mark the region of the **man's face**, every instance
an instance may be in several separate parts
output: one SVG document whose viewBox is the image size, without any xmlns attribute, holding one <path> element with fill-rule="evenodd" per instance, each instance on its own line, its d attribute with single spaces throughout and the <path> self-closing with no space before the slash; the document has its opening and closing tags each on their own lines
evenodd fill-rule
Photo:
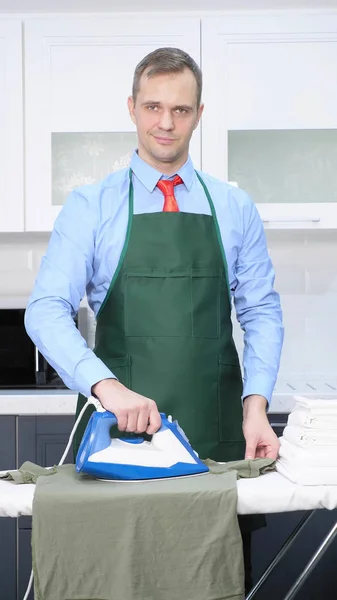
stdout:
<svg viewBox="0 0 337 600">
<path fill-rule="evenodd" d="M 148 79 L 145 72 L 140 81 L 140 86 L 135 103 L 131 96 L 128 100 L 128 105 L 131 117 L 137 128 L 138 140 L 138 152 L 140 157 L 154 167 L 167 174 L 174 172 L 187 160 L 190 139 L 194 130 L 197 126 L 203 110 L 203 104 L 197 109 L 197 85 L 194 75 L 188 68 L 182 72 L 157 75 Z"/>
</svg>

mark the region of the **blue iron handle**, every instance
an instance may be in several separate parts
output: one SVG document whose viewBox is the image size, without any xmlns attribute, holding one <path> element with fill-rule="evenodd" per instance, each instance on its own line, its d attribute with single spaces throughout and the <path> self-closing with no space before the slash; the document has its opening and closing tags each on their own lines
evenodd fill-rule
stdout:
<svg viewBox="0 0 337 600">
<path fill-rule="evenodd" d="M 139 436 L 137 437 L 129 437 L 125 438 L 121 437 L 119 439 L 124 442 L 136 444 L 142 443 L 145 439 Z M 108 421 L 109 432 L 111 427 L 118 424 L 118 422 L 117 418 L 114 413 L 109 412 L 111 411 L 105 411 L 108 413 L 108 417 L 104 417 L 109 420 Z M 109 438 L 110 438 L 110 434 L 109 433 Z"/>
<path fill-rule="evenodd" d="M 117 418 L 115 414 L 107 410 L 103 410 L 105 411 L 98 411 L 94 414 L 100 416 L 97 418 L 103 418 L 104 420 L 108 420 L 109 425 L 110 427 L 118 424 L 118 422 Z M 165 429 L 165 425 L 168 420 L 166 416 L 166 413 L 160 413 L 162 423 L 160 428 L 159 431 L 163 429 Z"/>
<path fill-rule="evenodd" d="M 111 441 L 110 431 L 111 427 L 118 424 L 117 416 L 109 411 L 105 410 L 105 412 L 97 411 L 92 414 L 93 423 L 92 424 L 92 430 L 95 439 L 94 443 L 95 451 L 98 451 L 107 447 L 110 445 Z M 120 438 L 121 441 L 136 444 L 140 444 L 145 440 L 141 437 L 129 437 L 127 438 Z M 165 421 L 167 421 L 165 413 L 160 413 L 162 420 L 160 431 L 166 428 Z"/>
</svg>

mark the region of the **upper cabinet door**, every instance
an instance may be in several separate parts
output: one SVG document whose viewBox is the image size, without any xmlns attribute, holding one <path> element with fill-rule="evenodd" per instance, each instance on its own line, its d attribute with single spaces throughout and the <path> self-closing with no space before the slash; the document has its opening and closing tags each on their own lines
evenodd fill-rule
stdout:
<svg viewBox="0 0 337 600">
<path fill-rule="evenodd" d="M 205 106 L 202 125 L 202 168 L 219 178 L 235 182 L 249 193 L 257 205 L 262 218 L 270 227 L 323 228 L 337 227 L 337 14 L 305 15 L 299 14 L 231 16 L 224 18 L 204 18 L 202 24 L 202 61 L 204 77 L 204 98 Z"/>
<path fill-rule="evenodd" d="M 152 17 L 144 15 L 130 17 L 111 16 L 105 17 L 67 17 L 43 18 L 28 20 L 25 25 L 25 72 L 26 88 L 25 92 L 26 122 L 26 229 L 32 231 L 50 231 L 64 201 L 71 190 L 80 185 L 101 179 L 111 172 L 128 165 L 133 150 L 137 145 L 135 129 L 127 110 L 127 97 L 131 94 L 134 69 L 140 60 L 148 53 L 160 47 L 178 47 L 188 52 L 200 64 L 200 19 L 183 17 Z M 192 137 L 191 154 L 196 168 L 200 168 L 200 129 L 198 128 Z"/>
<path fill-rule="evenodd" d="M 24 227 L 23 180 L 23 116 L 22 93 L 22 26 L 19 20 L 0 18 L 0 25 L 0 214 L 0 232 L 14 232 L 23 231 Z"/>
</svg>

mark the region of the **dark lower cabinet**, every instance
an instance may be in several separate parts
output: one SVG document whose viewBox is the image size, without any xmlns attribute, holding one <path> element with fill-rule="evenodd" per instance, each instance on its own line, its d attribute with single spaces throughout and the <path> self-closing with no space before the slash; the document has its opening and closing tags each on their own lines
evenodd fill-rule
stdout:
<svg viewBox="0 0 337 600">
<path fill-rule="evenodd" d="M 12 518 L 0 518 L 0 596 L 1 600 L 16 600 L 16 564 L 17 542 L 17 532 L 16 519 Z M 15 416 L 0 416 L 0 470 L 12 469 L 16 469 L 16 420 Z"/>
<path fill-rule="evenodd" d="M 0 470 L 12 469 L 16 468 L 16 416 L 0 416 Z"/>
<path fill-rule="evenodd" d="M 26 460 L 45 466 L 52 466 L 60 461 L 67 444 L 74 421 L 74 416 L 0 416 L 0 470 L 19 468 Z M 31 517 L 21 517 L 17 519 L 11 518 L 0 518 L 0 600 L 23 600 L 30 576 L 32 564 L 31 555 Z M 64 462 L 73 462 L 72 450 L 71 448 Z M 28 600 L 34 600 L 33 588 Z"/>
<path fill-rule="evenodd" d="M 18 417 L 18 466 L 28 460 L 42 466 L 52 466 L 59 463 L 68 442 L 69 438 L 74 422 L 74 418 L 70 416 L 41 416 L 37 417 L 29 416 Z M 32 566 L 31 547 L 31 517 L 20 517 L 18 521 L 18 600 L 22 600 L 24 596 L 29 580 Z M 73 462 L 72 448 L 71 447 L 64 462 L 69 463 Z M 29 600 L 34 600 L 33 587 L 29 596 Z"/>
<path fill-rule="evenodd" d="M 20 416 L 18 420 L 18 466 L 28 460 L 43 466 L 52 466 L 59 463 L 67 444 L 72 427 L 74 423 L 74 417 L 70 416 Z M 72 450 L 71 448 L 65 460 L 66 463 L 73 462 Z"/>
<path fill-rule="evenodd" d="M 12 518 L 0 518 L 0 596 L 1 600 L 15 600 L 17 587 L 16 574 L 17 532 L 16 519 Z"/>
<path fill-rule="evenodd" d="M 31 535 L 31 522 L 26 525 L 30 525 L 27 529 L 19 526 L 18 535 L 18 574 L 17 572 L 18 580 L 17 582 L 18 586 L 18 600 L 23 600 L 30 578 L 32 567 Z M 27 600 L 34 600 L 34 585 L 33 583 Z"/>
</svg>

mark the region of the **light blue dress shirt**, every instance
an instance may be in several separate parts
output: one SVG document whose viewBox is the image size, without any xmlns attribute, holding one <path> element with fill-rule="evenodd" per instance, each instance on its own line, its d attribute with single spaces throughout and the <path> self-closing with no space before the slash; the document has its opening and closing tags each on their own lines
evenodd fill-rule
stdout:
<svg viewBox="0 0 337 600">
<path fill-rule="evenodd" d="M 69 388 L 89 396 L 93 385 L 100 380 L 114 376 L 111 372 L 87 345 L 73 321 L 83 297 L 87 294 L 88 303 L 96 315 L 107 293 L 123 248 L 128 220 L 129 168 L 111 174 L 101 182 L 80 187 L 71 193 L 57 219 L 26 311 L 25 322 L 27 332 L 47 360 L 52 365 Z M 282 316 L 278 294 L 273 290 L 274 272 L 267 248 L 263 226 L 256 207 L 244 191 L 200 172 L 214 203 L 228 266 L 229 283 L 239 322 L 244 332 L 244 384 L 243 397 L 252 394 L 260 394 L 270 401 L 278 371 L 283 338 Z M 134 187 L 134 214 L 162 211 L 163 195 L 156 185 L 162 174 L 143 161 L 135 151 L 131 163 Z M 189 158 L 178 172 L 184 184 L 174 189 L 180 211 L 201 214 L 211 214 L 209 204 Z"/>
</svg>

